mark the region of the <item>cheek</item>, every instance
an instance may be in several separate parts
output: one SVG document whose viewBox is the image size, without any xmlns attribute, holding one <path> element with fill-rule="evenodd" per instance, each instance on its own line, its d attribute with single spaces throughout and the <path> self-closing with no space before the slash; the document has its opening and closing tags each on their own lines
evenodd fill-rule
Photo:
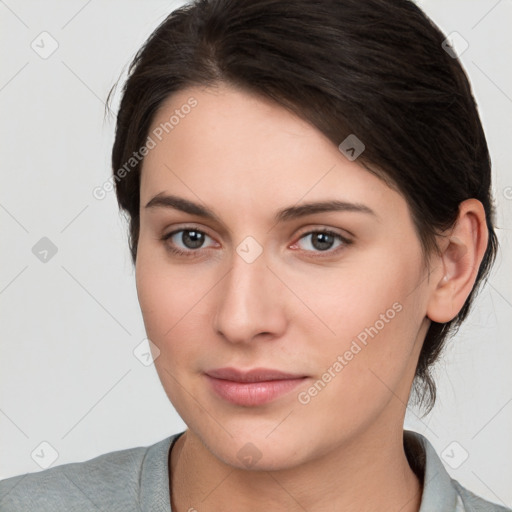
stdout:
<svg viewBox="0 0 512 512">
<path fill-rule="evenodd" d="M 383 244 L 370 249 L 350 254 L 336 266 L 329 268 L 316 267 L 311 266 L 306 269 L 299 267 L 292 271 L 282 268 L 286 282 L 293 283 L 294 292 L 302 302 L 303 317 L 308 317 L 308 322 L 314 330 L 316 337 L 320 334 L 328 347 L 330 339 L 332 346 L 348 343 L 360 334 L 364 341 L 366 328 L 375 333 L 375 326 L 381 338 L 385 332 L 403 328 L 407 321 L 417 322 L 421 306 L 417 296 L 422 293 L 422 265 L 419 248 L 415 246 L 400 251 L 391 244 Z"/>
<path fill-rule="evenodd" d="M 173 265 L 158 251 L 140 246 L 136 266 L 136 277 L 137 293 L 148 337 L 160 349 L 160 358 L 155 362 L 156 366 L 164 364 L 170 368 L 180 366 L 176 362 L 182 363 L 191 359 L 194 349 L 194 340 L 205 340 L 205 336 L 197 336 L 198 330 L 205 331 L 203 322 L 206 317 L 203 311 L 206 303 L 205 299 L 214 284 L 207 270 L 194 266 L 194 271 L 187 267 Z"/>
<path fill-rule="evenodd" d="M 318 371 L 317 377 L 322 381 L 317 387 L 321 390 L 322 398 L 317 401 L 319 407 L 328 407 L 329 403 L 348 406 L 352 410 L 370 409 L 384 403 L 391 393 L 401 387 L 403 381 L 408 379 L 415 366 L 414 352 L 418 347 L 415 343 L 425 312 L 424 289 L 426 281 L 422 279 L 422 263 L 415 247 L 400 255 L 389 247 L 379 253 L 366 255 L 329 274 L 320 274 L 308 278 L 296 276 L 296 282 L 302 283 L 301 292 L 303 297 L 308 297 L 311 309 L 320 317 L 324 326 L 315 318 L 316 337 L 322 332 L 321 343 L 310 344 L 307 348 L 311 367 Z M 309 337 L 313 340 L 314 330 Z"/>
<path fill-rule="evenodd" d="M 150 251 L 141 250 L 138 255 L 136 267 L 137 292 L 147 336 L 158 348 L 160 354 L 154 361 L 154 365 L 165 392 L 178 413 L 185 418 L 189 416 L 187 412 L 190 405 L 188 392 L 196 397 L 198 391 L 194 389 L 194 383 L 189 381 L 188 374 L 195 366 L 200 354 L 204 352 L 196 341 L 204 340 L 204 336 L 197 336 L 198 331 L 203 330 L 199 323 L 198 313 L 201 305 L 200 297 L 205 293 L 205 283 L 200 281 L 199 276 L 178 271 L 160 258 L 150 257 Z M 183 392 L 184 386 L 188 393 Z"/>
<path fill-rule="evenodd" d="M 318 428 L 327 439 L 350 437 L 376 421 L 390 405 L 392 410 L 397 411 L 405 407 L 408 401 L 408 383 L 414 371 L 414 360 L 411 356 L 412 343 L 407 334 L 412 332 L 407 315 L 407 305 L 402 308 L 383 310 L 384 315 L 393 316 L 391 312 L 396 313 L 389 323 L 364 321 L 358 327 L 351 321 L 351 331 L 358 331 L 359 337 L 355 336 L 338 337 L 335 343 L 324 344 L 323 350 L 309 350 L 308 357 L 317 371 L 316 375 L 308 388 L 301 389 L 301 394 L 297 398 L 300 416 L 310 423 L 313 430 Z"/>
</svg>

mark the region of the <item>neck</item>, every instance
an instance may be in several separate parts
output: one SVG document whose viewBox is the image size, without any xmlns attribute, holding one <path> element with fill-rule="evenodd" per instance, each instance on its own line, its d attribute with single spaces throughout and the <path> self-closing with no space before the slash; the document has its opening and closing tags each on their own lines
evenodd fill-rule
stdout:
<svg viewBox="0 0 512 512">
<path fill-rule="evenodd" d="M 188 431 L 178 439 L 171 453 L 172 512 L 200 511 L 205 512 L 216 512 L 231 510 L 258 512 L 277 511 L 298 511 L 357 510 L 363 512 L 386 510 L 399 510 L 403 512 L 419 512 L 422 488 L 419 481 L 409 465 L 403 446 L 403 426 L 399 428 L 377 432 L 371 428 L 349 442 L 334 448 L 330 453 L 294 468 L 270 471 L 244 470 L 227 465 L 213 455 L 193 432 Z"/>
</svg>

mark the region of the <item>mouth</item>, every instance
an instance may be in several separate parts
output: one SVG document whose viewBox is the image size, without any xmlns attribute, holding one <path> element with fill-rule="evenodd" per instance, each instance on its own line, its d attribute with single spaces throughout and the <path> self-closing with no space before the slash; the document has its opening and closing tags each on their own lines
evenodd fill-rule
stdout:
<svg viewBox="0 0 512 512">
<path fill-rule="evenodd" d="M 207 371 L 205 375 L 213 392 L 222 399 L 233 404 L 248 407 L 262 405 L 288 393 L 306 380 L 308 376 L 283 372 L 278 370 L 263 368 L 257 368 L 249 370 L 239 370 L 235 368 L 221 368 Z"/>
</svg>

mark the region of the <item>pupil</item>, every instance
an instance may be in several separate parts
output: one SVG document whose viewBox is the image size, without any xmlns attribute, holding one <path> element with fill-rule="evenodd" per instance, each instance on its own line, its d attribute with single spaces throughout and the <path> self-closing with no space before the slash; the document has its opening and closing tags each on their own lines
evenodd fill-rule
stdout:
<svg viewBox="0 0 512 512">
<path fill-rule="evenodd" d="M 325 233 L 316 233 L 316 237 L 314 234 L 312 241 L 314 247 L 319 250 L 324 250 L 328 249 L 332 246 L 334 239 L 332 235 Z"/>
<path fill-rule="evenodd" d="M 182 238 L 182 243 L 189 248 L 198 248 L 203 244 L 204 240 L 204 234 L 193 230 L 183 231 Z"/>
</svg>

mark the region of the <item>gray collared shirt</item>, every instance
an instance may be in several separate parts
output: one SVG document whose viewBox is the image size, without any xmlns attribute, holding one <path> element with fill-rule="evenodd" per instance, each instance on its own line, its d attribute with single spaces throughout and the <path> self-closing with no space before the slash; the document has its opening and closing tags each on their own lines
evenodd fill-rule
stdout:
<svg viewBox="0 0 512 512">
<path fill-rule="evenodd" d="M 171 512 L 169 488 L 168 459 L 169 451 L 181 432 L 147 447 L 139 447 L 108 453 L 84 462 L 66 464 L 35 473 L 16 476 L 0 481 L 0 511 L 5 512 L 61 512 L 87 511 L 124 512 Z M 416 472 L 423 475 L 423 491 L 420 512 L 512 512 L 512 509 L 494 504 L 476 496 L 450 477 L 433 447 L 426 438 L 416 432 L 404 430 L 404 445 L 409 461 Z"/>
</svg>

